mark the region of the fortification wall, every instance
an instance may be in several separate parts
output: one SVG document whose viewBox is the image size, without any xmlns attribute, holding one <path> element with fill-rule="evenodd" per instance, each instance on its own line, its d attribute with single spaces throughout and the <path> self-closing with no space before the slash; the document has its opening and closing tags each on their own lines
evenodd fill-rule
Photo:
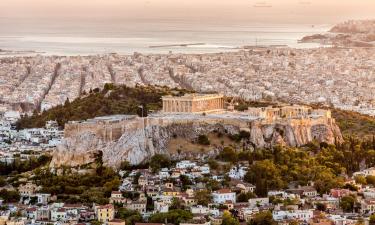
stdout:
<svg viewBox="0 0 375 225">
<path fill-rule="evenodd" d="M 99 138 L 104 141 L 115 141 L 119 139 L 125 131 L 125 130 L 129 132 L 144 128 L 144 127 L 153 126 L 167 127 L 168 126 L 178 124 L 184 125 L 192 123 L 196 125 L 203 124 L 209 125 L 222 124 L 239 127 L 240 128 L 245 129 L 250 126 L 250 122 L 245 120 L 230 118 L 221 119 L 215 118 L 211 118 L 202 116 L 194 120 L 187 118 L 175 118 L 149 117 L 143 118 L 137 117 L 133 119 L 129 120 L 120 121 L 115 123 L 103 123 L 99 121 L 95 122 L 87 123 L 70 123 L 66 124 L 64 131 L 64 137 L 69 138 L 77 136 L 83 133 L 90 133 L 94 134 Z"/>
</svg>

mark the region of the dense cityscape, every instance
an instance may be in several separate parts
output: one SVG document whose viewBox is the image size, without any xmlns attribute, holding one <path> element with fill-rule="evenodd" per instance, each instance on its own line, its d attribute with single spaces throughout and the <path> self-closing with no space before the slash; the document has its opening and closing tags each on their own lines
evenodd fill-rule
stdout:
<svg viewBox="0 0 375 225">
<path fill-rule="evenodd" d="M 58 57 L 40 56 L 31 58 L 25 57 L 7 58 L 1 59 L 1 99 L 3 110 L 14 110 L 26 112 L 31 112 L 35 109 L 45 110 L 64 103 L 66 99 L 72 100 L 96 88 L 102 88 L 105 83 L 125 84 L 129 86 L 152 84 L 156 85 L 192 89 L 199 92 L 219 92 L 228 96 L 235 96 L 250 100 L 272 99 L 295 103 L 321 103 L 342 109 L 360 112 L 365 114 L 374 115 L 374 85 L 371 81 L 375 75 L 372 69 L 375 63 L 373 58 L 374 50 L 363 48 L 329 48 L 307 49 L 273 48 L 255 48 L 250 50 L 228 53 L 197 55 L 172 54 L 168 55 L 144 55 L 136 53 L 130 56 L 113 55 L 81 57 Z M 9 72 L 14 75 L 8 77 Z"/>
<path fill-rule="evenodd" d="M 295 48 L 284 45 L 249 45 L 231 48 L 224 52 L 195 54 L 191 53 L 148 54 L 136 52 L 130 55 L 114 53 L 85 55 L 50 55 L 31 50 L 0 50 L 0 225 L 275 225 L 279 224 L 326 225 L 375 225 L 375 24 L 374 20 L 350 20 L 333 27 L 329 32 L 302 37 L 300 42 L 321 44 L 316 48 Z M 272 9 L 273 5 L 265 1 L 253 3 L 256 10 Z M 201 44 L 189 42 L 193 44 L 174 44 L 161 46 L 185 48 Z M 298 5 L 310 5 L 310 1 L 302 1 Z"/>
</svg>

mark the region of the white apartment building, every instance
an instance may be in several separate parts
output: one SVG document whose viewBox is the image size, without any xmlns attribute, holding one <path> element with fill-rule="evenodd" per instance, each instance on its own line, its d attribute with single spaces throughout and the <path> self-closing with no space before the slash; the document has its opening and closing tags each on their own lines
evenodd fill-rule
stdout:
<svg viewBox="0 0 375 225">
<path fill-rule="evenodd" d="M 196 164 L 195 162 L 192 162 L 188 160 L 185 160 L 181 161 L 176 164 L 176 168 L 179 169 L 184 169 L 193 168 L 197 165 Z"/>
<path fill-rule="evenodd" d="M 234 203 L 236 202 L 236 193 L 234 192 L 232 192 L 228 189 L 221 189 L 212 193 L 213 202 L 217 204 L 222 204 L 228 201 L 232 201 L 230 202 Z"/>
<path fill-rule="evenodd" d="M 191 213 L 194 214 L 202 214 L 207 215 L 209 212 L 209 208 L 205 206 L 199 205 L 195 206 L 192 206 L 190 209 Z"/>
<path fill-rule="evenodd" d="M 272 215 L 274 220 L 279 221 L 285 220 L 294 219 L 307 222 L 307 221 L 313 217 L 313 210 L 311 209 L 307 210 L 285 210 L 276 211 L 278 210 L 273 211 Z"/>
</svg>

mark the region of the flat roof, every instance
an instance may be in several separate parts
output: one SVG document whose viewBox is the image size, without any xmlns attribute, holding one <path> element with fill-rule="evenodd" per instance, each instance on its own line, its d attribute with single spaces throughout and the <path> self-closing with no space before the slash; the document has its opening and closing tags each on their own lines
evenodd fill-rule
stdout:
<svg viewBox="0 0 375 225">
<path fill-rule="evenodd" d="M 192 100 L 204 98 L 222 98 L 225 96 L 221 94 L 209 94 L 195 93 L 193 94 L 186 94 L 183 96 L 172 96 L 170 95 L 162 96 L 162 99 L 169 99 L 180 100 L 178 99 L 185 100 Z"/>
</svg>

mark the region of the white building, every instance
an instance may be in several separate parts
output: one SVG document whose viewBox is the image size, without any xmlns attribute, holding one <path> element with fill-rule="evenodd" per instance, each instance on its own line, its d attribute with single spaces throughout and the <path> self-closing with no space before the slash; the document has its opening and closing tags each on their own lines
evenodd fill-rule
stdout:
<svg viewBox="0 0 375 225">
<path fill-rule="evenodd" d="M 158 201 L 154 201 L 154 211 L 160 213 L 165 213 L 169 211 L 169 204 L 167 202 L 160 200 Z"/>
<path fill-rule="evenodd" d="M 232 201 L 230 202 L 235 203 L 236 201 L 236 193 L 234 192 L 232 192 L 228 189 L 221 189 L 212 193 L 213 201 L 214 203 L 218 204 L 222 204 L 228 201 Z"/>
<path fill-rule="evenodd" d="M 240 179 L 242 180 L 247 172 L 247 167 L 241 167 L 233 166 L 228 173 L 228 176 L 233 179 Z"/>
<path fill-rule="evenodd" d="M 159 178 L 162 179 L 166 179 L 170 177 L 170 174 L 168 168 L 162 168 L 159 172 Z"/>
<path fill-rule="evenodd" d="M 188 160 L 185 160 L 181 161 L 176 164 L 176 168 L 179 169 L 184 169 L 193 168 L 197 165 L 196 164 L 195 162 L 192 162 Z"/>
<path fill-rule="evenodd" d="M 365 199 L 375 199 L 375 189 L 373 188 L 367 188 L 362 191 L 362 192 Z"/>
<path fill-rule="evenodd" d="M 366 169 L 353 173 L 353 177 L 360 176 L 367 176 L 372 175 L 370 176 L 375 176 L 375 167 L 371 167 L 371 168 Z"/>
<path fill-rule="evenodd" d="M 67 213 L 65 209 L 63 208 L 57 208 L 52 210 L 51 211 L 51 221 L 55 222 L 60 221 L 58 222 L 63 222 L 67 220 Z"/>
<path fill-rule="evenodd" d="M 195 206 L 192 206 L 190 209 L 191 213 L 194 214 L 202 214 L 207 215 L 209 212 L 209 208 L 205 206 L 199 205 Z"/>
<path fill-rule="evenodd" d="M 313 210 L 311 209 L 307 210 L 289 210 L 283 211 L 285 210 L 276 211 L 278 210 L 273 211 L 273 219 L 277 221 L 287 220 L 292 219 L 294 219 L 307 222 L 307 221 L 313 217 Z"/>
<path fill-rule="evenodd" d="M 46 205 L 50 202 L 51 198 L 51 194 L 45 193 L 37 193 L 36 195 L 37 199 L 37 203 L 40 204 Z"/>
<path fill-rule="evenodd" d="M 361 212 L 365 214 L 371 214 L 375 213 L 375 200 L 362 200 L 361 203 Z"/>
<path fill-rule="evenodd" d="M 202 174 L 210 174 L 210 167 L 207 165 L 203 165 L 205 166 L 200 166 L 201 175 Z"/>
</svg>

